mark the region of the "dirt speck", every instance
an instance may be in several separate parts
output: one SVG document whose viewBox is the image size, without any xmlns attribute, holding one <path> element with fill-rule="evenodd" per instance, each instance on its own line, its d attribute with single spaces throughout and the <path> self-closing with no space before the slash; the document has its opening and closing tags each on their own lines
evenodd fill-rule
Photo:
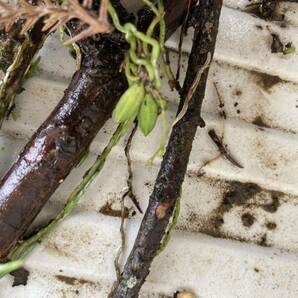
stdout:
<svg viewBox="0 0 298 298">
<path fill-rule="evenodd" d="M 100 213 L 104 215 L 113 217 L 117 217 L 121 218 L 122 217 L 121 213 L 122 214 L 120 206 L 116 206 L 117 204 L 117 198 L 114 198 L 109 200 L 100 208 L 99 213 Z M 124 217 L 126 218 L 130 218 L 136 213 L 130 208 L 124 207 Z"/>
<path fill-rule="evenodd" d="M 283 53 L 284 49 L 284 45 L 281 41 L 279 36 L 277 34 L 273 33 L 271 34 L 272 38 L 271 49 L 271 53 Z"/>
<path fill-rule="evenodd" d="M 263 190 L 258 186 L 259 185 L 253 183 L 249 183 L 231 182 L 230 186 L 231 188 L 224 196 L 222 204 L 222 207 L 228 211 L 234 206 L 232 205 L 240 206 L 244 205 L 257 194 Z"/>
<path fill-rule="evenodd" d="M 258 242 L 259 245 L 265 247 L 269 247 L 272 245 L 268 244 L 267 238 L 267 234 L 264 234 Z"/>
<path fill-rule="evenodd" d="M 87 284 L 92 285 L 96 284 L 94 282 L 83 279 L 80 279 L 63 275 L 55 275 L 55 278 L 60 281 L 68 285 L 82 285 Z"/>
<path fill-rule="evenodd" d="M 207 234 L 211 235 L 215 237 L 228 238 L 221 232 L 221 228 L 224 224 L 224 215 L 230 211 L 233 207 L 238 206 L 245 206 L 249 205 L 249 201 L 262 190 L 258 185 L 251 183 L 242 183 L 234 181 L 229 183 L 229 187 L 228 191 L 224 194 L 223 199 L 220 205 L 214 210 L 210 216 L 207 224 L 203 228 Z"/>
<path fill-rule="evenodd" d="M 266 123 L 262 117 L 261 116 L 257 116 L 252 122 L 252 124 L 256 125 L 260 127 L 266 128 L 270 128 L 271 127 L 267 124 Z"/>
<path fill-rule="evenodd" d="M 280 206 L 280 202 L 279 197 L 277 193 L 273 192 L 271 196 L 272 201 L 270 203 L 263 205 L 262 206 L 263 210 L 267 211 L 265 212 L 273 213 L 277 212 L 277 211 Z"/>
<path fill-rule="evenodd" d="M 245 227 L 250 227 L 254 224 L 255 220 L 255 217 L 251 214 L 247 212 L 248 213 L 244 213 L 241 217 L 242 223 Z"/>
<path fill-rule="evenodd" d="M 277 227 L 276 223 L 272 222 L 268 222 L 267 224 L 266 222 L 266 228 L 269 230 L 275 230 Z"/>
<path fill-rule="evenodd" d="M 268 229 L 262 234 L 257 233 L 251 236 L 245 236 L 229 231 L 229 229 L 225 227 L 226 222 L 229 217 L 225 216 L 235 208 L 236 215 L 238 213 L 244 227 L 249 228 L 257 222 L 257 218 L 254 214 L 254 210 L 262 208 L 272 212 L 277 209 L 280 204 L 282 193 L 274 192 L 263 189 L 255 183 L 242 183 L 237 181 L 225 182 L 212 182 L 212 186 L 215 183 L 220 183 L 223 190 L 221 193 L 222 199 L 217 206 L 205 215 L 198 214 L 190 205 L 186 214 L 181 215 L 180 221 L 177 228 L 180 230 L 187 230 L 193 232 L 199 232 L 218 238 L 236 240 L 242 242 L 250 242 L 267 247 L 271 245 L 268 241 L 266 234 L 274 228 L 274 224 L 264 225 L 264 227 Z"/>
<path fill-rule="evenodd" d="M 257 273 L 261 272 L 259 271 L 261 270 L 256 267 L 254 269 L 254 271 Z"/>
<path fill-rule="evenodd" d="M 27 284 L 28 278 L 30 273 L 29 272 L 29 271 L 24 268 L 21 268 L 15 271 L 10 273 L 14 278 L 13 282 L 12 287 L 20 286 L 21 285 L 26 286 Z"/>
<path fill-rule="evenodd" d="M 239 97 L 242 95 L 242 91 L 238 89 L 235 90 L 235 95 Z"/>
<path fill-rule="evenodd" d="M 269 92 L 274 86 L 283 82 L 283 81 L 280 77 L 267 74 L 263 73 L 255 72 L 256 79 L 257 83 L 264 91 Z"/>
</svg>

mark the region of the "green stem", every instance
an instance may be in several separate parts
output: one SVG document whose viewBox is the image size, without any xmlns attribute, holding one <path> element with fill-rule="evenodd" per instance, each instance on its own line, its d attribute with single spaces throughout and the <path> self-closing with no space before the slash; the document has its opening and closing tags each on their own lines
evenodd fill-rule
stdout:
<svg viewBox="0 0 298 298">
<path fill-rule="evenodd" d="M 24 260 L 20 259 L 15 261 L 14 261 L 6 263 L 7 264 L 0 265 L 0 279 L 4 277 L 6 275 L 14 271 L 19 269 L 23 266 L 24 262 Z"/>
<path fill-rule="evenodd" d="M 164 51 L 165 47 L 166 29 L 166 25 L 164 17 L 164 7 L 163 2 L 164 1 L 160 0 L 158 2 L 158 7 L 160 18 L 160 45 L 162 52 Z"/>
<path fill-rule="evenodd" d="M 158 61 L 159 56 L 161 50 L 159 42 L 153 38 L 137 30 L 134 24 L 130 23 L 126 23 L 123 27 L 120 23 L 119 19 L 115 10 L 111 4 L 108 5 L 108 11 L 112 19 L 113 23 L 117 30 L 125 34 L 127 40 L 130 44 L 131 48 L 129 52 L 132 60 L 135 64 L 139 65 L 143 65 L 146 67 L 150 80 L 153 81 L 154 76 L 155 83 L 157 88 L 160 88 L 161 84 L 159 72 Z M 144 44 L 151 45 L 152 49 L 150 56 L 150 63 L 145 59 L 139 58 L 136 53 L 137 45 L 136 47 L 136 42 L 135 38 L 141 40 Z M 156 9 L 156 13 L 160 13 L 157 11 Z"/>
</svg>

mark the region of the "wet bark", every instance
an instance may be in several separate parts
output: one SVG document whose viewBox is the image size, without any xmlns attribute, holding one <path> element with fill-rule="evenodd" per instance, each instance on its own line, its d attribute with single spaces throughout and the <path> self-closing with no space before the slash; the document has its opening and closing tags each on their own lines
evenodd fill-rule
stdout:
<svg viewBox="0 0 298 298">
<path fill-rule="evenodd" d="M 177 202 L 186 171 L 193 142 L 198 125 L 202 123 L 200 115 L 201 104 L 204 98 L 207 78 L 209 69 L 207 67 L 202 76 L 200 82 L 191 99 L 186 113 L 182 119 L 173 127 L 166 152 L 164 156 L 158 176 L 149 203 L 133 248 L 127 261 L 120 279 L 117 283 L 110 296 L 114 298 L 121 298 L 125 297 L 129 298 L 138 297 L 140 289 L 150 271 L 150 267 L 153 260 L 161 246 L 161 242 L 168 226 Z M 190 56 L 186 78 L 181 95 L 182 106 L 195 79 L 200 68 L 204 66 L 209 54 L 213 56 L 217 34 L 220 13 L 222 5 L 222 0 L 206 0 L 199 3 L 192 13 L 191 21 L 195 28 L 193 47 Z"/>
<path fill-rule="evenodd" d="M 49 198 L 78 162 L 99 130 L 109 118 L 118 100 L 127 87 L 126 79 L 120 69 L 126 52 L 128 48 L 123 36 L 118 31 L 111 34 L 98 36 L 78 42 L 82 53 L 82 61 L 81 68 L 74 75 L 70 84 L 61 101 L 45 122 L 40 127 L 20 154 L 17 160 L 0 182 L 0 258 L 4 259 L 22 237 L 27 229 Z M 179 20 L 183 19 L 184 10 L 180 8 L 180 0 L 168 1 L 171 5 L 171 15 L 167 14 L 169 16 L 175 15 L 174 19 Z M 127 21 L 130 17 L 117 0 L 113 3 L 117 10 L 120 20 Z M 174 32 L 180 22 L 176 21 L 171 23 L 173 27 L 168 26 L 169 32 Z M 69 27 L 75 33 L 77 29 L 77 24 L 74 20 Z M 177 9 L 174 9 L 173 3 L 177 4 Z M 150 16 L 142 18 L 147 20 Z M 79 30 L 83 30 L 78 26 Z"/>
</svg>

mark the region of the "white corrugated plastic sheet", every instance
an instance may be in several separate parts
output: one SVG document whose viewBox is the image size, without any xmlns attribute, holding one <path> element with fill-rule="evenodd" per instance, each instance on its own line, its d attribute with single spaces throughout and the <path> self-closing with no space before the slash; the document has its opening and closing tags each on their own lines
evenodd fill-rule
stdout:
<svg viewBox="0 0 298 298">
<path fill-rule="evenodd" d="M 281 2 L 276 13 L 285 15 L 282 22 L 260 20 L 245 11 L 246 5 L 254 1 L 242 0 L 226 0 L 222 13 L 215 59 L 211 67 L 203 112 L 207 127 L 197 133 L 183 189 L 182 208 L 178 225 L 166 250 L 154 260 L 152 270 L 142 291 L 141 297 L 170 297 L 178 289 L 190 289 L 199 297 L 205 298 L 298 297 L 298 51 L 292 54 L 271 53 L 272 34 L 277 34 L 284 44 L 291 42 L 298 50 L 298 3 Z M 120 244 L 120 219 L 104 215 L 98 211 L 109 201 L 119 205 L 122 190 L 126 187 L 127 163 L 123 150 L 124 141 L 114 149 L 103 171 L 90 187 L 73 215 L 66 220 L 45 240 L 38 246 L 26 262 L 30 274 L 27 286 L 12 287 L 12 277 L 8 276 L 0 281 L 0 297 L 21 298 L 54 298 L 69 297 L 99 298 L 106 297 L 115 278 L 113 262 Z M 1 133 L 0 146 L 5 148 L 1 156 L 0 173 L 4 173 L 11 164 L 24 144 L 59 101 L 75 68 L 74 60 L 53 35 L 42 50 L 39 75 L 27 82 L 24 92 L 17 97 L 17 121 L 7 121 Z M 133 184 L 141 205 L 145 210 L 159 166 L 159 159 L 150 169 L 145 163 L 159 145 L 159 129 L 155 129 L 151 138 L 145 138 L 139 133 L 134 137 L 132 148 L 134 179 Z M 90 156 L 83 165 L 75 169 L 51 199 L 36 222 L 44 222 L 62 208 L 67 196 L 108 140 L 115 127 L 114 121 L 110 121 L 92 143 Z M 224 137 L 224 142 L 233 156 L 243 165 L 243 169 L 236 168 L 222 157 L 204 167 L 204 175 L 197 178 L 197 173 L 204 163 L 218 155 L 217 148 L 206 133 L 212 128 Z M 126 252 L 130 251 L 142 217 L 137 214 L 126 222 L 127 245 Z M 178 96 L 165 88 L 165 92 L 172 104 L 169 110 L 169 120 L 173 121 Z M 219 117 L 218 100 L 214 84 L 218 86 L 220 96 L 225 105 L 226 121 Z M 187 57 L 191 44 L 191 33 L 184 43 L 183 70 L 187 65 Z M 178 33 L 168 42 L 168 47 L 173 49 L 172 62 L 176 56 Z"/>
</svg>

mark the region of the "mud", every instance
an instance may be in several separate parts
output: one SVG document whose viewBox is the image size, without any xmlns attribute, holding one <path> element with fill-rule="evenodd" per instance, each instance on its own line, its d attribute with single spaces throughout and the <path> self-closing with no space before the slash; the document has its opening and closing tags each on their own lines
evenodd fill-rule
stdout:
<svg viewBox="0 0 298 298">
<path fill-rule="evenodd" d="M 268 204 L 263 205 L 262 207 L 266 212 L 273 213 L 277 212 L 277 211 L 280 206 L 280 202 L 279 195 L 281 194 L 273 192 L 271 198 L 272 196 L 272 202 Z"/>
<path fill-rule="evenodd" d="M 107 216 L 122 218 L 122 213 L 121 209 L 116 209 L 113 207 L 113 203 L 110 201 L 108 201 L 105 205 L 100 208 L 99 213 L 100 213 Z M 130 209 L 126 207 L 124 209 L 124 218 L 126 218 L 126 219 L 131 217 L 131 209 Z"/>
<path fill-rule="evenodd" d="M 266 223 L 266 228 L 269 230 L 275 230 L 277 228 L 277 224 L 273 222 L 270 222 Z"/>
<path fill-rule="evenodd" d="M 86 284 L 94 286 L 95 284 L 94 282 L 83 279 L 80 279 L 63 275 L 55 275 L 55 278 L 60 281 L 68 285 L 84 285 Z"/>
<path fill-rule="evenodd" d="M 275 86 L 283 82 L 284 82 L 280 77 L 267 74 L 266 73 L 254 72 L 257 84 L 266 92 L 270 93 L 271 89 Z"/>
<path fill-rule="evenodd" d="M 21 286 L 19 285 L 25 286 L 27 285 L 28 279 L 30 272 L 24 268 L 21 268 L 9 274 L 14 277 L 14 278 L 13 282 L 12 287 Z"/>
<path fill-rule="evenodd" d="M 269 247 L 271 244 L 267 239 L 267 232 L 269 231 L 273 232 L 278 226 L 272 221 L 267 222 L 264 226 L 264 230 L 262 234 L 258 233 L 247 238 L 230 232 L 229 230 L 225 229 L 225 215 L 232 211 L 235 208 L 242 207 L 239 213 L 239 220 L 246 229 L 250 229 L 258 220 L 254 210 L 261 209 L 269 213 L 275 213 L 281 205 L 281 199 L 284 194 L 277 192 L 273 192 L 263 189 L 256 184 L 250 183 L 242 183 L 233 181 L 231 182 L 225 182 L 221 188 L 224 188 L 221 201 L 217 208 L 216 208 L 206 215 L 199 215 L 196 211 L 189 207 L 189 211 L 186 213 L 186 217 L 181 216 L 181 223 L 176 227 L 180 230 L 185 230 L 203 233 L 218 238 L 236 240 L 242 242 L 251 242 L 263 246 Z"/>
<path fill-rule="evenodd" d="M 271 128 L 269 124 L 267 124 L 261 116 L 257 116 L 252 122 L 252 124 L 256 125 L 263 128 Z"/>
<path fill-rule="evenodd" d="M 244 213 L 241 217 L 242 222 L 245 227 L 251 227 L 254 223 L 256 219 L 255 218 L 253 215 L 247 212 L 248 213 Z"/>
</svg>

